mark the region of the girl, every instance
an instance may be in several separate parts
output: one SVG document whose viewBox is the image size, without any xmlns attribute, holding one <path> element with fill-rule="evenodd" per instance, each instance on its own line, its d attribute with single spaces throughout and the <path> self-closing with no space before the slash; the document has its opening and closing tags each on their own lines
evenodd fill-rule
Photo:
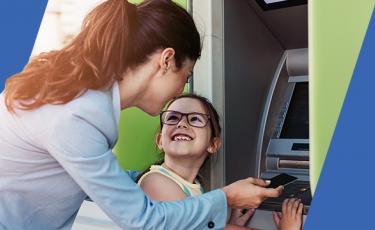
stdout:
<svg viewBox="0 0 375 230">
<path fill-rule="evenodd" d="M 185 94 L 174 99 L 167 105 L 167 109 L 160 114 L 160 131 L 156 137 L 156 143 L 159 149 L 165 153 L 164 160 L 161 165 L 152 165 L 151 168 L 139 177 L 138 183 L 150 198 L 161 201 L 171 201 L 182 200 L 188 197 L 203 194 L 203 189 L 197 174 L 205 161 L 219 150 L 221 143 L 221 128 L 219 122 L 219 115 L 212 105 L 206 98 L 193 94 Z M 301 223 L 289 217 L 301 218 L 302 214 L 302 206 L 298 200 L 286 201 L 283 206 L 283 218 L 279 215 L 275 215 L 275 220 L 280 229 L 290 229 L 290 226 L 296 225 L 298 230 L 301 226 Z M 235 209 L 230 218 L 226 229 L 248 229 L 243 227 L 254 213 L 254 209 L 250 209 L 245 212 Z M 293 212 L 295 215 L 288 215 Z"/>
<path fill-rule="evenodd" d="M 95 8 L 85 19 L 81 31 L 72 42 L 60 50 L 42 54 L 32 59 L 24 69 L 7 80 L 4 92 L 0 94 L 0 223 L 1 229 L 70 229 L 82 202 L 88 196 L 115 222 L 123 229 L 149 229 L 157 227 L 161 229 L 194 229 L 221 228 L 225 225 L 226 207 L 257 207 L 264 198 L 278 196 L 281 189 L 265 189 L 266 182 L 249 178 L 183 202 L 152 202 L 133 181 L 134 173 L 128 173 L 120 168 L 112 151 L 118 137 L 117 127 L 121 110 L 135 106 L 152 115 L 158 114 L 166 102 L 180 94 L 201 52 L 201 41 L 192 17 L 183 9 L 170 0 L 147 0 L 138 5 L 133 5 L 124 0 L 108 0 Z"/>
</svg>

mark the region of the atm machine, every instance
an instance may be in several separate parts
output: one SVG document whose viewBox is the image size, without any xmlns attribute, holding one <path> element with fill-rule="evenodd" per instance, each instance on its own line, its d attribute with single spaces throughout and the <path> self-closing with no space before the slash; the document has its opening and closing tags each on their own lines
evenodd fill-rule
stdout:
<svg viewBox="0 0 375 230">
<path fill-rule="evenodd" d="M 258 138 L 257 155 L 261 155 L 257 167 L 260 171 L 260 178 L 271 178 L 281 173 L 287 173 L 298 178 L 297 181 L 285 186 L 283 194 L 279 198 L 269 199 L 264 202 L 260 208 L 268 210 L 282 210 L 280 205 L 285 198 L 297 198 L 301 199 L 305 206 L 304 212 L 306 214 L 311 202 L 311 192 L 309 182 L 309 131 L 308 86 L 308 51 L 305 47 L 304 49 L 298 49 L 286 50 L 281 59 L 270 86 L 262 116 Z"/>
<path fill-rule="evenodd" d="M 300 197 L 305 205 L 304 214 L 308 213 L 308 209 L 311 202 L 311 193 L 309 185 L 309 158 L 308 61 L 308 41 L 307 0 L 237 0 L 233 1 L 219 0 L 191 0 L 190 5 L 193 16 L 203 37 L 203 53 L 195 68 L 192 86 L 193 91 L 211 99 L 221 116 L 221 122 L 223 129 L 223 145 L 219 153 L 211 159 L 201 172 L 208 182 L 210 189 L 221 187 L 234 181 L 248 177 L 270 178 L 281 173 L 287 173 L 297 177 L 297 181 L 285 187 L 284 192 L 280 198 L 267 200 L 259 207 L 248 226 L 258 229 L 276 229 L 272 217 L 272 210 L 280 210 L 282 200 L 288 197 Z"/>
</svg>

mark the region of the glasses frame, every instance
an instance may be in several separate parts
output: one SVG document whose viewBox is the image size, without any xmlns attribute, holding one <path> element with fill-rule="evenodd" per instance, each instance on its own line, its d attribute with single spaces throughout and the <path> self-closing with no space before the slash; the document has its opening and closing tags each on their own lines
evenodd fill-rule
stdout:
<svg viewBox="0 0 375 230">
<path fill-rule="evenodd" d="M 197 112 L 187 113 L 183 113 L 178 111 L 172 110 L 165 110 L 160 113 L 160 122 L 162 128 L 163 124 L 165 125 L 176 125 L 182 120 L 184 116 L 186 116 L 186 120 L 189 125 L 193 127 L 199 128 L 203 128 L 206 127 L 209 122 L 211 122 L 211 118 L 209 114 L 206 114 Z M 174 124 L 168 124 L 163 122 L 163 114 L 164 114 L 168 112 L 173 112 L 181 115 L 180 119 Z M 195 114 L 201 115 L 207 118 L 206 122 L 204 126 L 200 126 L 192 125 L 189 120 L 189 115 L 192 115 Z"/>
</svg>

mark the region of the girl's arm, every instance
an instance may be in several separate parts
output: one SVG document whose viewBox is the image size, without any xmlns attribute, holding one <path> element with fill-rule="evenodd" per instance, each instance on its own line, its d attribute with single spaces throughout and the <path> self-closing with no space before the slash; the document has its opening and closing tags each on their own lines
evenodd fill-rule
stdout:
<svg viewBox="0 0 375 230">
<path fill-rule="evenodd" d="M 167 177 L 161 174 L 157 173 L 153 173 L 146 176 L 145 176 L 140 185 L 143 190 L 151 199 L 161 201 L 173 201 L 182 200 L 186 198 L 185 194 L 182 190 L 174 181 Z"/>
</svg>

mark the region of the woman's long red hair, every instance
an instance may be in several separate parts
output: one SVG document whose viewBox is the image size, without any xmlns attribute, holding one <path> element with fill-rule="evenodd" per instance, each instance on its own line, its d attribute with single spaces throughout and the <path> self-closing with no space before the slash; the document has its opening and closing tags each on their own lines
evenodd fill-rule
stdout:
<svg viewBox="0 0 375 230">
<path fill-rule="evenodd" d="M 68 45 L 60 50 L 41 54 L 31 59 L 22 72 L 14 75 L 7 80 L 5 86 L 5 99 L 6 105 L 9 111 L 13 111 L 13 106 L 25 110 L 31 110 L 39 107 L 45 104 L 63 104 L 68 102 L 83 93 L 88 89 L 99 89 L 111 85 L 115 79 L 119 79 L 123 71 L 125 58 L 123 51 L 127 42 L 129 30 L 128 23 L 127 2 L 123 0 L 109 1 L 100 5 L 85 18 L 81 31 L 75 39 Z M 125 29 L 116 29 L 121 27 Z"/>
<path fill-rule="evenodd" d="M 86 16 L 80 33 L 67 46 L 60 50 L 43 53 L 31 59 L 22 71 L 7 79 L 5 86 L 5 102 L 8 110 L 14 113 L 14 107 L 24 110 L 32 110 L 46 104 L 64 104 L 85 93 L 89 89 L 104 89 L 111 86 L 115 80 L 120 80 L 122 75 L 128 68 L 133 67 L 145 62 L 150 54 L 161 48 L 171 47 L 176 50 L 176 63 L 180 64 L 185 57 L 195 60 L 200 56 L 201 47 L 199 34 L 191 17 L 186 11 L 171 1 L 163 0 L 148 0 L 137 6 L 131 4 L 124 0 L 108 0 L 98 6 Z"/>
</svg>

